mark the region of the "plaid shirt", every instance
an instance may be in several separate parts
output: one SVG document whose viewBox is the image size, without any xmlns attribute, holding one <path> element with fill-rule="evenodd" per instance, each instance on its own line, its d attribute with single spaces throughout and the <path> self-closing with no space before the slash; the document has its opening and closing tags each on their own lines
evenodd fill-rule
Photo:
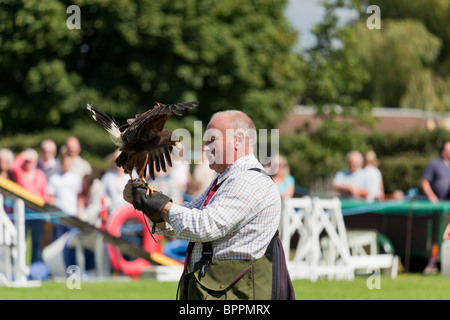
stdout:
<svg viewBox="0 0 450 320">
<path fill-rule="evenodd" d="M 173 204 L 169 212 L 170 226 L 165 230 L 156 232 L 168 235 L 175 235 L 178 239 L 196 242 L 191 255 L 189 267 L 191 271 L 194 263 L 200 260 L 203 246 L 197 242 L 212 242 L 213 252 L 213 259 L 222 260 L 238 259 L 243 260 L 257 259 L 263 256 L 279 225 L 281 213 L 281 201 L 279 192 L 274 182 L 267 175 L 248 169 L 253 168 L 263 168 L 254 155 L 250 154 L 235 161 L 226 171 L 219 175 L 218 180 L 219 187 L 207 205 L 203 205 L 211 185 L 204 191 L 202 195 L 190 202 L 186 202 L 181 205 Z"/>
</svg>

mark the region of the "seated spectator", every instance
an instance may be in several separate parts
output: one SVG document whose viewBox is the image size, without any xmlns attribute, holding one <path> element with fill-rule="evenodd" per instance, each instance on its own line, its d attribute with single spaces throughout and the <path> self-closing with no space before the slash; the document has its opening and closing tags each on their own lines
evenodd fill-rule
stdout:
<svg viewBox="0 0 450 320">
<path fill-rule="evenodd" d="M 12 167 L 14 160 L 14 155 L 12 151 L 10 149 L 6 148 L 2 148 L 1 150 L 0 148 L 0 176 L 6 179 L 13 180 Z"/>
<path fill-rule="evenodd" d="M 364 160 L 363 155 L 358 151 L 351 151 L 347 154 L 348 170 L 339 170 L 336 174 L 334 178 L 332 183 L 333 189 L 339 192 L 341 197 L 345 198 L 349 198 L 366 199 L 369 193 L 367 185 L 367 181 L 365 173 L 362 167 Z"/>
<path fill-rule="evenodd" d="M 294 196 L 295 190 L 295 181 L 294 177 L 290 173 L 290 168 L 286 158 L 281 155 L 274 155 L 271 159 L 271 167 L 265 166 L 265 170 L 266 169 L 274 172 L 267 172 L 272 175 L 273 180 L 276 184 L 280 193 L 281 198 L 290 198 Z"/>
<path fill-rule="evenodd" d="M 103 185 L 105 193 L 106 199 L 106 204 L 108 208 L 109 213 L 111 213 L 118 208 L 128 203 L 123 199 L 123 190 L 129 179 L 129 175 L 125 173 L 123 168 L 119 167 L 115 164 L 115 160 L 121 152 L 117 151 L 107 156 L 107 161 L 109 164 L 109 170 L 101 177 L 101 181 Z"/>
<path fill-rule="evenodd" d="M 41 158 L 39 159 L 37 167 L 45 173 L 48 182 L 51 175 L 58 172 L 60 164 L 56 159 L 57 153 L 57 145 L 52 139 L 47 139 L 42 141 L 40 146 L 41 152 Z"/>
<path fill-rule="evenodd" d="M 81 178 L 76 174 L 70 171 L 73 159 L 64 152 L 61 156 L 61 163 L 60 172 L 57 173 L 51 176 L 48 184 L 49 202 L 52 205 L 58 208 L 65 213 L 71 215 L 76 216 L 78 209 L 78 193 L 80 193 L 82 188 Z M 55 224 L 53 229 L 54 233 L 54 241 L 68 230 L 68 228 L 61 224 Z"/>
<path fill-rule="evenodd" d="M 102 200 L 104 196 L 104 189 L 102 184 L 100 180 L 96 178 L 93 174 L 89 174 L 84 176 L 82 180 L 82 187 L 81 191 L 78 195 L 78 212 L 77 216 L 82 220 L 98 228 L 100 227 L 102 222 L 100 213 L 102 209 Z"/>
<path fill-rule="evenodd" d="M 67 138 L 64 146 L 65 150 L 64 152 L 67 152 L 67 155 L 73 159 L 70 170 L 76 174 L 82 179 L 86 175 L 92 173 L 92 167 L 89 162 L 84 159 L 80 156 L 81 150 L 81 146 L 79 140 L 75 136 L 71 136 Z"/>
<path fill-rule="evenodd" d="M 370 201 L 377 200 L 385 200 L 384 191 L 383 179 L 382 174 L 378 167 L 379 166 L 379 162 L 377 158 L 376 153 L 372 149 L 364 154 L 364 170 L 366 174 L 367 184 L 369 193 L 366 199 Z"/>
</svg>

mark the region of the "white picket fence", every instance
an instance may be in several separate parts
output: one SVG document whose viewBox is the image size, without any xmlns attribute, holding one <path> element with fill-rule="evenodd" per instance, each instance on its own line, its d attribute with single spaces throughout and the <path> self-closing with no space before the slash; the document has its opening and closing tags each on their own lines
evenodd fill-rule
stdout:
<svg viewBox="0 0 450 320">
<path fill-rule="evenodd" d="M 27 287 L 40 285 L 40 281 L 32 281 L 28 280 L 29 268 L 26 264 L 26 244 L 25 221 L 25 205 L 22 199 L 15 200 L 14 205 L 14 224 L 4 210 L 3 197 L 0 193 L 0 285 L 4 285 L 10 287 Z"/>
<path fill-rule="evenodd" d="M 360 240 L 365 239 L 370 239 L 370 237 L 348 237 L 343 218 L 340 202 L 339 198 L 327 199 L 304 197 L 283 200 L 283 209 L 280 227 L 283 246 L 286 255 L 289 272 L 292 279 L 308 279 L 315 282 L 319 277 L 326 277 L 330 279 L 344 279 L 353 280 L 356 270 L 372 270 L 378 268 L 389 272 L 391 277 L 395 278 L 397 274 L 398 257 L 391 254 L 366 253 L 362 246 L 373 246 L 373 242 L 369 243 Z M 293 258 L 289 257 L 291 238 L 297 231 L 299 238 Z"/>
</svg>

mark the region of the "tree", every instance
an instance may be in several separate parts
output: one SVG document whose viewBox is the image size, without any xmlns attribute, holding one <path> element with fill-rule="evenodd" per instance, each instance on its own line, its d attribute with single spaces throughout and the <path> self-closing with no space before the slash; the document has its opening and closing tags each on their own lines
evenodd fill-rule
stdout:
<svg viewBox="0 0 450 320">
<path fill-rule="evenodd" d="M 365 86 L 371 79 L 370 74 L 364 66 L 362 60 L 353 53 L 352 48 L 359 40 L 352 32 L 351 26 L 339 26 L 336 10 L 344 5 L 342 1 L 324 1 L 325 13 L 323 21 L 315 26 L 313 32 L 316 36 L 317 44 L 305 53 L 305 59 L 309 65 L 307 73 L 308 82 L 303 99 L 308 104 L 319 106 L 319 110 L 323 110 L 331 105 L 338 105 L 340 110 L 345 113 L 352 114 L 364 118 L 371 110 L 371 106 L 368 100 L 364 100 L 361 95 Z"/>
<path fill-rule="evenodd" d="M 119 120 L 152 107 L 156 101 L 167 103 L 192 100 L 200 100 L 200 106 L 192 113 L 206 122 L 213 111 L 235 108 L 248 112 L 259 127 L 273 127 L 292 106 L 304 85 L 304 63 L 292 50 L 296 36 L 283 14 L 286 1 L 270 0 L 259 1 L 215 0 L 165 0 L 121 1 L 91 0 L 58 1 L 19 0 L 0 3 L 0 97 L 0 134 L 10 134 L 18 130 L 31 132 L 49 126 L 71 127 L 80 119 L 87 119 L 86 103 L 92 103 L 113 114 Z M 65 26 L 70 15 L 65 11 L 69 5 L 79 5 L 81 14 L 81 29 L 70 29 Z"/>
<path fill-rule="evenodd" d="M 433 104 L 435 94 L 430 86 L 432 82 L 432 71 L 430 67 L 436 60 L 441 47 L 441 41 L 427 30 L 422 23 L 414 20 L 398 20 L 384 19 L 381 30 L 371 30 L 366 27 L 365 21 L 357 23 L 352 30 L 359 41 L 354 43 L 350 49 L 360 58 L 371 75 L 372 80 L 366 87 L 366 93 L 374 105 L 388 107 L 405 107 L 429 110 L 435 110 L 439 107 Z"/>
</svg>

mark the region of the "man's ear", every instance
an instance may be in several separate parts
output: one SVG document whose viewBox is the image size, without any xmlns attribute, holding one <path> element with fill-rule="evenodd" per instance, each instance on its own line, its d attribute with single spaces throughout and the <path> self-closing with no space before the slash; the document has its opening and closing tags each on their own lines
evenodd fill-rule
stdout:
<svg viewBox="0 0 450 320">
<path fill-rule="evenodd" d="M 235 147 L 235 149 L 236 151 L 246 146 L 244 146 L 245 141 L 244 134 L 241 130 L 237 131 L 234 137 Z"/>
</svg>

